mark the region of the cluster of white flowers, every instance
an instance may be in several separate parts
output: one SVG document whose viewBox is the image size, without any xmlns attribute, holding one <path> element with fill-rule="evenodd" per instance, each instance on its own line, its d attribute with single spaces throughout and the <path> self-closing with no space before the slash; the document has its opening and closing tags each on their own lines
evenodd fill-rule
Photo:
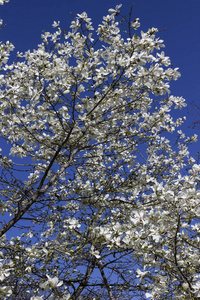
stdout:
<svg viewBox="0 0 200 300">
<path fill-rule="evenodd" d="M 24 297 L 22 290 L 32 300 L 53 299 L 94 299 L 105 295 L 106 299 L 137 297 L 158 299 L 191 299 L 199 296 L 200 218 L 200 167 L 189 154 L 188 144 L 196 140 L 196 136 L 187 139 L 181 130 L 177 130 L 185 118 L 174 120 L 170 113 L 173 108 L 181 108 L 186 105 L 183 98 L 170 95 L 170 80 L 176 80 L 180 75 L 177 68 L 172 69 L 170 60 L 161 49 L 165 46 L 156 36 L 158 29 L 153 28 L 138 34 L 139 19 L 132 21 L 122 16 L 119 5 L 105 16 L 96 33 L 86 12 L 79 14 L 72 22 L 68 32 L 61 30 L 59 21 L 53 23 L 54 33 L 46 32 L 41 36 L 43 40 L 37 49 L 18 54 L 18 60 L 9 65 L 9 56 L 14 47 L 10 42 L 0 44 L 0 67 L 2 71 L 0 79 L 0 137 L 8 143 L 10 152 L 0 156 L 1 217 L 0 240 L 0 279 L 1 283 L 0 294 L 4 297 Z M 178 137 L 177 149 L 170 146 L 169 135 L 177 131 Z M 127 37 L 121 28 L 120 19 L 128 31 Z M 13 236 L 10 241 L 6 235 L 7 231 Z"/>
</svg>

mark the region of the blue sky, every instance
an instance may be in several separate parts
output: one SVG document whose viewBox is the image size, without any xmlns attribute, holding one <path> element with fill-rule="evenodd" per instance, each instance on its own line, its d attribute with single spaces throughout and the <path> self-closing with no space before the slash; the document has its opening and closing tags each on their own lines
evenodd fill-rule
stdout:
<svg viewBox="0 0 200 300">
<path fill-rule="evenodd" d="M 121 10 L 124 14 L 128 14 L 130 6 L 134 1 L 133 14 L 133 18 L 140 17 L 141 29 L 144 31 L 151 27 L 157 27 L 160 31 L 159 36 L 163 39 L 166 46 L 165 51 L 166 55 L 170 57 L 174 67 L 179 67 L 182 77 L 171 85 L 172 94 L 178 96 L 183 96 L 186 100 L 188 104 L 188 108 L 181 111 L 180 115 L 187 114 L 187 121 L 184 127 L 186 134 L 190 135 L 196 132 L 200 134 L 200 127 L 193 130 L 187 127 L 194 121 L 200 119 L 200 113 L 190 105 L 190 101 L 200 105 L 200 4 L 199 0 L 186 1 L 184 0 L 120 0 L 100 0 L 102 1 L 89 0 L 10 0 L 10 2 L 0 7 L 0 16 L 7 25 L 4 29 L 0 31 L 0 40 L 5 41 L 10 40 L 15 46 L 17 51 L 22 51 L 37 48 L 37 44 L 41 42 L 40 38 L 43 28 L 47 31 L 53 30 L 51 24 L 55 21 L 61 20 L 61 27 L 67 28 L 72 20 L 70 12 L 74 14 L 86 11 L 93 20 L 94 26 L 101 22 L 102 16 L 107 14 L 108 9 L 122 3 L 123 6 Z M 199 142 L 195 147 L 195 151 L 198 151 Z"/>
</svg>

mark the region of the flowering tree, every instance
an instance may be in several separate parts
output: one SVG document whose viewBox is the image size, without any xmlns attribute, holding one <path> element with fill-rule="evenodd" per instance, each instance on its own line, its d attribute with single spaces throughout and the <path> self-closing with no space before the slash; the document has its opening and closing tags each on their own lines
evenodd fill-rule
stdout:
<svg viewBox="0 0 200 300">
<path fill-rule="evenodd" d="M 0 299 L 29 299 L 33 300 L 50 299 L 111 299 L 197 299 L 200 295 L 200 236 L 199 232 L 200 202 L 199 179 L 200 166 L 189 156 L 188 144 L 196 140 L 196 136 L 187 139 L 177 128 L 184 119 L 173 120 L 170 111 L 174 108 L 185 106 L 184 98 L 170 96 L 169 81 L 179 77 L 179 72 L 171 67 L 170 59 L 160 50 L 163 46 L 163 41 L 155 37 L 157 29 L 153 28 L 137 34 L 140 20 L 123 17 L 117 7 L 109 11 L 95 32 L 86 13 L 79 14 L 72 22 L 68 32 L 61 30 L 58 23 L 54 22 L 55 33 L 46 32 L 42 35 L 43 41 L 36 50 L 18 54 L 18 59 L 11 64 L 7 61 L 14 46 L 8 42 L 0 45 L 1 78 L 0 101 L 0 133 L 2 148 L 0 162 L 0 184 L 1 188 L 0 217 Z M 168 137 L 173 139 L 173 148 Z"/>
</svg>

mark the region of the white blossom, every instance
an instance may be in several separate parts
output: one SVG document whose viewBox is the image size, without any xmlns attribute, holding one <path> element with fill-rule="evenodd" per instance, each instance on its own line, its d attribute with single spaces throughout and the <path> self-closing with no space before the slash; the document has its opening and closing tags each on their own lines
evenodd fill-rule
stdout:
<svg viewBox="0 0 200 300">
<path fill-rule="evenodd" d="M 47 275 L 45 276 L 49 279 L 48 280 L 41 284 L 40 287 L 45 290 L 54 289 L 52 288 L 60 287 L 63 283 L 63 281 L 58 282 L 58 278 L 56 277 L 51 278 L 51 277 Z"/>
<path fill-rule="evenodd" d="M 199 298 L 200 216 L 200 166 L 190 154 L 189 145 L 197 140 L 197 136 L 187 137 L 180 127 L 186 117 L 175 119 L 173 109 L 186 107 L 184 98 L 170 95 L 170 81 L 180 78 L 179 68 L 173 68 L 169 57 L 162 50 L 165 42 L 157 37 L 159 30 L 153 27 L 146 32 L 137 30 L 140 24 L 138 19 L 125 18 L 120 11 L 121 4 L 110 10 L 95 31 L 87 12 L 79 13 L 72 21 L 68 31 L 60 28 L 60 22 L 53 21 L 53 32 L 43 32 L 41 44 L 33 50 L 17 54 L 17 59 L 10 63 L 10 54 L 14 47 L 10 42 L 0 43 L 0 134 L 1 138 L 0 171 L 0 212 L 1 216 L 0 241 L 0 295 L 5 298 L 13 294 L 20 298 L 27 297 L 32 300 L 51 299 L 84 299 L 105 297 L 111 299 L 117 298 L 138 297 L 154 299 L 166 299 L 167 295 L 174 299 L 190 299 L 193 295 Z"/>
</svg>

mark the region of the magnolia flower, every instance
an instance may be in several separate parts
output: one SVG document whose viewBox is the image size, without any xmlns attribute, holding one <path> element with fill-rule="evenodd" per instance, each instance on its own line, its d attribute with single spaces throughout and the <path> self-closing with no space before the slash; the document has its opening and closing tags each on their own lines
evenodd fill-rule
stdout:
<svg viewBox="0 0 200 300">
<path fill-rule="evenodd" d="M 12 269 L 8 269 L 2 270 L 1 268 L 0 273 L 0 281 L 2 281 L 11 274 L 10 273 L 9 271 Z"/>
<path fill-rule="evenodd" d="M 2 298 L 1 297 L 2 295 L 6 297 L 7 297 L 11 296 L 12 292 L 11 288 L 7 286 L 4 286 L 0 288 L 0 295 L 0 299 L 4 299 Z"/>
<path fill-rule="evenodd" d="M 122 5 L 122 4 L 118 5 L 114 8 L 116 9 L 112 9 L 112 8 L 107 11 L 111 14 L 118 15 L 119 14 L 119 10 Z"/>
<path fill-rule="evenodd" d="M 200 297 L 200 281 L 198 281 L 192 286 L 195 291 L 196 292 L 198 297 Z"/>
<path fill-rule="evenodd" d="M 140 278 L 141 281 L 145 275 L 149 273 L 148 271 L 142 271 L 139 269 L 136 270 L 137 274 L 137 275 L 135 276 Z"/>
<path fill-rule="evenodd" d="M 60 22 L 61 21 L 56 22 L 55 20 L 52 25 L 52 27 L 56 28 L 57 27 L 59 26 Z"/>
<path fill-rule="evenodd" d="M 94 247 L 92 244 L 90 253 L 96 257 L 98 260 L 101 256 L 99 255 L 99 251 L 97 249 L 96 251 Z"/>
<path fill-rule="evenodd" d="M 150 293 L 148 292 L 146 293 L 145 294 L 146 298 L 149 298 L 154 299 L 155 298 L 155 294 L 154 293 Z"/>
<path fill-rule="evenodd" d="M 60 287 L 63 283 L 63 281 L 60 281 L 58 284 L 58 278 L 56 277 L 51 278 L 50 276 L 46 275 L 48 279 L 48 280 L 40 285 L 40 287 L 44 289 L 44 290 L 48 290 L 53 288 Z"/>
<path fill-rule="evenodd" d="M 9 0 L 0 0 L 0 5 L 3 5 L 6 1 L 8 4 Z"/>
</svg>

